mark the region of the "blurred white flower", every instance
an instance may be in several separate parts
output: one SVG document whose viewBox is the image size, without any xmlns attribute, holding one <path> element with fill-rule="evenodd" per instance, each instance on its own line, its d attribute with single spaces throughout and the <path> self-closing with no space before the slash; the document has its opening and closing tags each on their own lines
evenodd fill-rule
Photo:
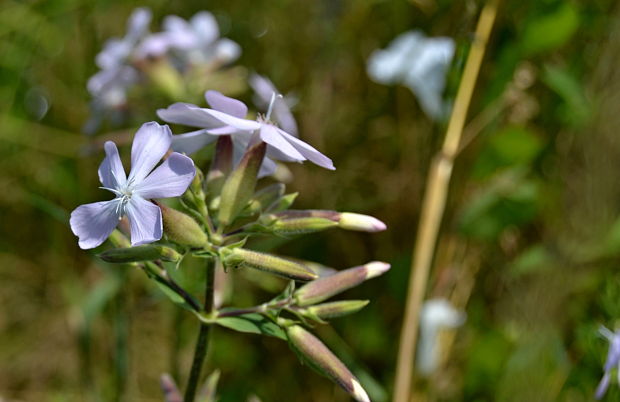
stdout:
<svg viewBox="0 0 620 402">
<path fill-rule="evenodd" d="M 427 37 L 419 31 L 408 31 L 395 38 L 386 49 L 374 51 L 369 57 L 367 67 L 370 78 L 380 84 L 402 84 L 410 88 L 417 98 L 424 112 L 433 119 L 439 120 L 445 117 L 449 111 L 449 104 L 444 101 L 442 97 L 446 82 L 446 75 L 455 51 L 455 42 L 449 37 Z"/>
<path fill-rule="evenodd" d="M 96 64 L 101 70 L 91 77 L 88 82 L 87 87 L 92 96 L 96 109 L 111 109 L 122 106 L 126 101 L 126 93 L 128 88 L 139 80 L 139 74 L 131 64 L 134 52 L 139 43 L 149 32 L 149 26 L 152 16 L 149 8 L 136 8 L 127 22 L 127 34 L 122 38 L 114 38 L 106 41 L 103 49 L 96 57 Z"/>
<path fill-rule="evenodd" d="M 444 329 L 456 328 L 464 324 L 466 317 L 466 313 L 455 309 L 446 299 L 428 299 L 422 306 L 420 317 L 420 336 L 416 363 L 419 373 L 425 375 L 430 375 L 439 367 L 441 353 L 439 349 L 440 345 L 438 339 L 440 331 Z"/>
</svg>

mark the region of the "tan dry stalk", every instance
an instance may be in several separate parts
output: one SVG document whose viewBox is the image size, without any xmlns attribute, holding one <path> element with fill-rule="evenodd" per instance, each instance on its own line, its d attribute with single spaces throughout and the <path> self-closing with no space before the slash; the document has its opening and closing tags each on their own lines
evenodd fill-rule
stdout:
<svg viewBox="0 0 620 402">
<path fill-rule="evenodd" d="M 483 58 L 497 12 L 499 0 L 490 0 L 482 10 L 476 30 L 475 36 L 465 66 L 446 133 L 443 147 L 432 163 L 427 182 L 427 189 L 424 196 L 416 241 L 413 253 L 406 308 L 401 334 L 393 402 L 408 402 L 410 397 L 420 310 L 424 297 L 439 229 L 444 211 L 455 156 L 458 152 L 465 121 Z"/>
</svg>

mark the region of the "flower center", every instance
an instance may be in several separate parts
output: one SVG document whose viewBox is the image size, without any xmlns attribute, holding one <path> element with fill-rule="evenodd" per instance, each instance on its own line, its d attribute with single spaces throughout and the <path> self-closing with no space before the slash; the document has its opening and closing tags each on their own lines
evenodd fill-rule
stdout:
<svg viewBox="0 0 620 402">
<path fill-rule="evenodd" d="M 134 180 L 128 180 L 124 186 L 120 186 L 116 188 L 101 187 L 99 188 L 104 189 L 110 191 L 116 195 L 116 197 L 113 201 L 117 203 L 115 208 L 116 212 L 119 217 L 119 221 L 124 214 L 125 216 L 126 207 L 130 200 L 133 194 L 134 186 Z"/>
</svg>

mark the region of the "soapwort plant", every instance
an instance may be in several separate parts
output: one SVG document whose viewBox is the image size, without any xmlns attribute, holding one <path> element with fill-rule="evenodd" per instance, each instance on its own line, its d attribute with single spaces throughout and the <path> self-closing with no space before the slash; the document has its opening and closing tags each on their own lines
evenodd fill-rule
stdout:
<svg viewBox="0 0 620 402">
<path fill-rule="evenodd" d="M 135 136 L 131 152 L 131 172 L 126 176 L 115 143 L 105 143 L 106 156 L 98 171 L 102 187 L 115 195 L 112 200 L 83 205 L 72 212 L 71 228 L 79 238 L 80 248 L 96 248 L 108 238 L 113 247 L 100 253 L 99 257 L 109 263 L 127 264 L 146 273 L 171 300 L 191 313 L 200 324 L 194 357 L 185 389 L 184 401 L 194 401 L 206 354 L 211 326 L 216 326 L 283 339 L 302 361 L 339 385 L 357 401 L 369 401 L 369 397 L 359 381 L 312 331 L 313 326 L 326 324 L 329 320 L 357 312 L 367 304 L 368 300 L 329 300 L 334 296 L 386 272 L 391 266 L 383 262 L 371 262 L 338 271 L 314 263 L 253 250 L 250 239 L 258 236 L 287 237 L 304 235 L 334 228 L 370 232 L 386 230 L 385 224 L 373 217 L 354 213 L 323 210 L 296 210 L 291 208 L 297 194 L 285 192 L 284 183 L 259 186 L 258 181 L 265 164 L 268 170 L 275 160 L 300 163 L 307 160 L 327 169 L 334 169 L 332 161 L 317 150 L 271 122 L 271 114 L 280 98 L 273 92 L 267 112 L 256 120 L 246 120 L 248 109 L 243 103 L 210 90 L 205 96 L 212 109 L 178 103 L 159 111 L 159 116 L 166 121 L 201 128 L 195 133 L 173 136 L 169 128 L 153 122 L 144 124 Z M 286 279 L 288 284 L 269 300 L 253 307 L 217 306 L 214 302 L 214 279 L 216 271 L 255 270 Z M 204 260 L 204 297 L 199 297 L 173 279 L 175 272 L 197 266 L 188 264 L 191 259 Z M 208 144 L 215 145 L 214 154 L 206 175 L 185 155 L 174 151 L 194 152 Z M 162 386 L 169 400 L 178 400 L 180 393 L 169 375 L 162 378 Z M 176 198 L 178 204 L 163 204 L 161 198 Z"/>
</svg>

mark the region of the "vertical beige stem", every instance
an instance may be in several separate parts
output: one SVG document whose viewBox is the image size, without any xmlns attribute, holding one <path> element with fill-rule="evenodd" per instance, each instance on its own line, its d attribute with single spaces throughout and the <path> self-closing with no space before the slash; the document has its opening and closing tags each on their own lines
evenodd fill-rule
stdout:
<svg viewBox="0 0 620 402">
<path fill-rule="evenodd" d="M 401 335 L 399 353 L 397 359 L 397 369 L 393 402 L 408 402 L 410 396 L 420 309 L 423 301 L 439 229 L 444 211 L 454 159 L 458 151 L 464 124 L 481 64 L 496 15 L 499 0 L 490 0 L 485 6 L 481 13 L 476 30 L 475 38 L 468 56 L 441 152 L 434 159 L 428 176 L 416 241 L 413 253 L 408 295 Z"/>
</svg>

